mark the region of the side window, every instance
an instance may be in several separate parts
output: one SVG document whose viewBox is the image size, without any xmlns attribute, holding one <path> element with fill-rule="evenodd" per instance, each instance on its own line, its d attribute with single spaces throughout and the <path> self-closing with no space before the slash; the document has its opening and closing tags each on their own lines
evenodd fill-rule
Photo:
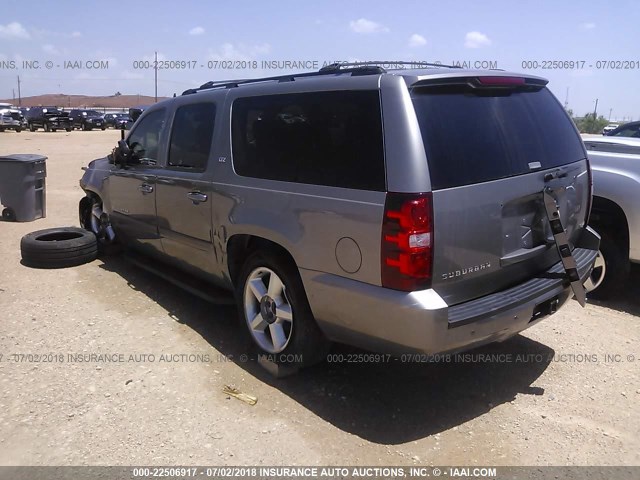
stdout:
<svg viewBox="0 0 640 480">
<path fill-rule="evenodd" d="M 172 127 L 168 165 L 176 167 L 199 170 L 205 170 L 210 152 L 213 135 L 215 115 L 215 105 L 211 103 L 202 103 L 181 106 L 177 109 Z"/>
<path fill-rule="evenodd" d="M 381 112 L 378 91 L 336 91 L 238 98 L 233 105 L 232 126 L 233 165 L 237 175 L 292 182 L 358 189 L 383 191 L 385 187 L 385 175 Z"/>
<path fill-rule="evenodd" d="M 165 110 L 158 110 L 147 115 L 136 127 L 130 134 L 127 139 L 128 145 L 132 153 L 131 160 L 132 163 L 138 163 L 144 160 L 150 163 L 156 163 L 158 159 L 158 151 L 161 132 L 164 125 L 165 117 Z"/>
</svg>

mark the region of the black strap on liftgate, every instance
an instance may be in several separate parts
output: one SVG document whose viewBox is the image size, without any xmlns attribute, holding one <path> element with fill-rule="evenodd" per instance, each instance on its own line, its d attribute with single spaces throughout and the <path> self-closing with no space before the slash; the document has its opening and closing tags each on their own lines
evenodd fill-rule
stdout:
<svg viewBox="0 0 640 480">
<path fill-rule="evenodd" d="M 585 289 L 580 279 L 576 262 L 571 252 L 568 242 L 567 235 L 561 221 L 557 203 L 551 192 L 551 188 L 545 188 L 543 192 L 544 204 L 556 245 L 562 261 L 563 266 L 571 285 L 575 297 L 583 308 L 586 304 L 586 294 Z"/>
</svg>

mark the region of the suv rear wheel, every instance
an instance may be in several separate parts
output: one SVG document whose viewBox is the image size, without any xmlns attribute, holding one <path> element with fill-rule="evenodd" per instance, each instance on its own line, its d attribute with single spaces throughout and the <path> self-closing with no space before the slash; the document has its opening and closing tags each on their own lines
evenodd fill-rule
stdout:
<svg viewBox="0 0 640 480">
<path fill-rule="evenodd" d="M 592 272 L 589 278 L 585 283 L 585 288 L 591 298 L 603 300 L 607 299 L 611 297 L 622 288 L 629 272 L 628 262 L 626 262 L 621 247 L 614 240 L 611 236 L 606 233 L 601 233 L 601 238 L 600 249 Z"/>
<path fill-rule="evenodd" d="M 250 255 L 241 270 L 236 286 L 236 295 L 242 327 L 249 335 L 254 346 L 258 348 L 258 353 L 264 355 L 274 364 L 302 367 L 317 363 L 323 359 L 329 345 L 316 323 L 310 308 L 299 273 L 291 261 L 275 253 L 257 251 Z"/>
</svg>

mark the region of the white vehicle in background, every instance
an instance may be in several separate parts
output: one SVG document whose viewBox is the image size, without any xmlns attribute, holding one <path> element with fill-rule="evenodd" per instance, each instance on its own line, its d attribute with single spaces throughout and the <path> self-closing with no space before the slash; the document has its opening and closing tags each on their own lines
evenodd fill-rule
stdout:
<svg viewBox="0 0 640 480">
<path fill-rule="evenodd" d="M 593 180 L 593 203 L 589 224 L 593 228 L 601 235 L 600 252 L 590 279 L 585 285 L 591 297 L 603 299 L 610 296 L 622 287 L 629 273 L 631 263 L 640 263 L 640 139 L 626 137 L 596 136 L 582 135 L 591 165 Z"/>
<path fill-rule="evenodd" d="M 615 123 L 611 123 L 609 124 L 603 128 L 602 133 L 602 135 L 605 135 L 610 132 L 614 130 L 619 127 L 619 124 Z"/>
<path fill-rule="evenodd" d="M 0 103 L 0 132 L 7 130 L 14 130 L 18 133 L 22 131 L 23 127 L 23 116 L 20 110 L 16 107 L 10 104 L 6 103 Z"/>
</svg>

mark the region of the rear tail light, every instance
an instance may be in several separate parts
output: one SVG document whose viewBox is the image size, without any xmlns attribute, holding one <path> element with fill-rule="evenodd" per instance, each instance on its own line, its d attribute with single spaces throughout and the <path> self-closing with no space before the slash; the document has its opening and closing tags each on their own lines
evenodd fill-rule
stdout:
<svg viewBox="0 0 640 480">
<path fill-rule="evenodd" d="M 382 229 L 381 264 L 381 278 L 383 287 L 405 291 L 414 291 L 429 288 L 431 283 L 433 248 L 433 221 L 432 198 L 430 193 L 409 194 L 399 193 L 387 193 Z"/>
</svg>

